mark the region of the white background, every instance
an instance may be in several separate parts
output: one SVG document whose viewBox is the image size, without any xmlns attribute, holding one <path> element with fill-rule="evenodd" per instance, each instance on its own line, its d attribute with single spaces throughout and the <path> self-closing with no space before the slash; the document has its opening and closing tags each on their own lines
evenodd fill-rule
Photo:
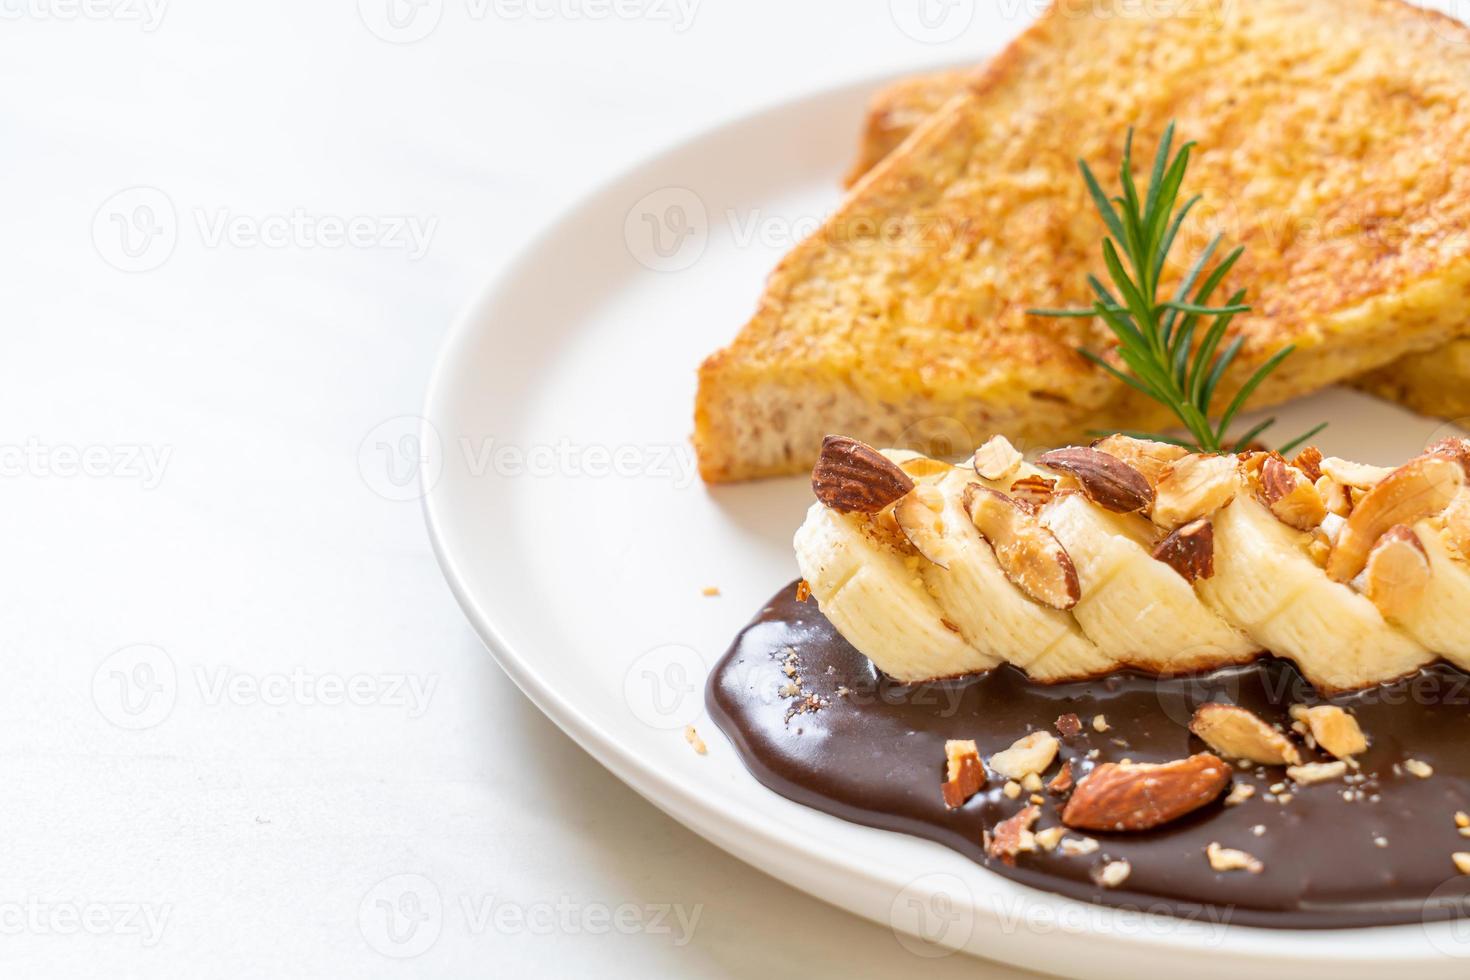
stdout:
<svg viewBox="0 0 1470 980">
<path fill-rule="evenodd" d="M 629 976 L 1019 976 L 965 959 L 917 960 L 888 931 L 839 913 L 725 856 L 627 791 L 542 718 L 497 669 L 463 621 L 430 555 L 417 502 L 397 500 L 373 441 L 419 409 L 436 349 L 457 308 L 554 214 L 610 175 L 708 125 L 822 86 L 973 58 L 1021 29 L 1040 0 L 928 0 L 931 31 L 913 17 L 919 0 L 525 0 L 402 0 L 400 30 L 385 20 L 389 0 L 0 0 L 0 317 L 0 631 L 7 681 L 0 690 L 0 970 L 11 976 Z M 384 941 L 379 899 L 403 892 L 401 876 L 438 900 L 410 943 Z M 676 916 L 651 923 L 662 904 L 697 918 L 688 937 Z M 363 239 L 343 245 L 332 227 L 357 217 Z M 583 915 L 620 921 L 593 935 Z"/>
</svg>

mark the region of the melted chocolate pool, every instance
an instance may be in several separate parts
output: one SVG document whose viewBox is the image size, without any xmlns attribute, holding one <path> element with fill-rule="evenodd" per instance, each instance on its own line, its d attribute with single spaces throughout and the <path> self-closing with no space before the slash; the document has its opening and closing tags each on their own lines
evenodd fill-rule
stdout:
<svg viewBox="0 0 1470 980">
<path fill-rule="evenodd" d="M 787 798 L 858 823 L 935 840 L 1012 879 L 1074 898 L 1267 928 L 1333 928 L 1418 922 L 1470 915 L 1470 878 L 1457 873 L 1450 854 L 1470 849 L 1454 823 L 1457 811 L 1470 812 L 1470 676 L 1438 665 L 1402 682 L 1331 701 L 1353 711 L 1373 745 L 1361 759 L 1363 780 L 1289 788 L 1289 802 L 1271 800 L 1270 786 L 1287 780 L 1282 767 L 1236 770 L 1235 780 L 1255 787 L 1254 797 L 1229 808 L 1219 801 L 1152 832 L 1129 834 L 1068 833 L 1097 838 L 1101 849 L 1089 855 L 1021 854 L 1013 868 L 985 855 L 981 833 L 1024 808 L 1029 793 L 1011 801 L 994 775 L 984 790 L 957 811 L 946 810 L 941 797 L 946 739 L 974 739 L 986 758 L 1032 729 L 1052 729 L 1057 716 L 1076 712 L 1085 722 L 1082 733 L 1062 740 L 1061 754 L 1079 779 L 1101 761 L 1165 762 L 1207 749 L 1185 726 L 1197 705 L 1211 700 L 1237 704 L 1287 726 L 1289 704 L 1323 702 L 1287 661 L 1271 659 L 1198 677 L 1162 679 L 1127 672 L 1090 682 L 1043 686 L 1008 666 L 974 678 L 907 686 L 884 679 L 835 630 L 812 601 L 797 602 L 794 584 L 781 590 L 739 637 L 710 678 L 706 699 L 711 712 L 758 781 Z M 1248 852 L 1265 863 L 1263 873 L 1214 872 L 1204 854 L 1210 842 Z M 1105 861 L 1130 861 L 1132 873 L 1120 889 L 1101 889 L 1090 876 Z M 1039 830 L 1059 823 L 1057 797 L 1045 791 Z M 1401 767 L 1410 758 L 1431 765 L 1433 776 L 1419 779 Z M 1107 731 L 1094 731 L 1091 720 L 1105 715 Z"/>
</svg>

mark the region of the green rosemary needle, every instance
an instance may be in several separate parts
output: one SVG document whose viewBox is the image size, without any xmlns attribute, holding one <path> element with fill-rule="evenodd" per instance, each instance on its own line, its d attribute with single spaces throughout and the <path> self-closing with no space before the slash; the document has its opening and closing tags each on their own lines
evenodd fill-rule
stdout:
<svg viewBox="0 0 1470 980">
<path fill-rule="evenodd" d="M 1212 411 L 1223 378 L 1245 342 L 1239 336 L 1220 349 L 1233 318 L 1250 310 L 1240 289 L 1222 305 L 1212 305 L 1212 297 L 1245 251 L 1239 246 L 1211 266 L 1224 236 L 1216 236 L 1191 266 L 1171 299 L 1159 300 L 1159 285 L 1167 259 L 1186 217 L 1200 200 L 1197 195 L 1175 209 L 1194 143 L 1187 143 L 1171 156 L 1175 125 L 1169 124 L 1154 160 L 1150 181 L 1141 199 L 1132 171 L 1133 129 L 1129 130 L 1120 172 L 1121 195 L 1110 199 L 1085 161 L 1078 161 L 1084 181 L 1109 234 L 1102 243 L 1103 258 L 1115 293 L 1096 276 L 1087 277 L 1096 299 L 1089 309 L 1031 310 L 1031 314 L 1054 317 L 1101 318 L 1117 339 L 1116 353 L 1128 370 L 1120 370 L 1092 350 L 1080 349 L 1082 355 L 1123 382 L 1170 409 L 1192 437 L 1192 441 L 1145 433 L 1126 434 L 1174 443 L 1202 453 L 1240 452 L 1276 423 L 1273 417 L 1251 428 L 1227 446 L 1225 434 L 1257 387 L 1295 350 L 1291 345 L 1281 349 L 1257 369 L 1215 418 Z M 1325 422 L 1279 448 L 1284 453 L 1293 450 L 1325 428 Z M 1196 342 L 1200 326 L 1209 322 Z"/>
</svg>

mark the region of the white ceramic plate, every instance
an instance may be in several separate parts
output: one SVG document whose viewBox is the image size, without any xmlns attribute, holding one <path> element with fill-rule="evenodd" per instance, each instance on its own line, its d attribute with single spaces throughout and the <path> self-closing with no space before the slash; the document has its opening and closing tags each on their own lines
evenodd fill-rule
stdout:
<svg viewBox="0 0 1470 980">
<path fill-rule="evenodd" d="M 1422 978 L 1464 974 L 1470 938 L 1445 926 L 1312 933 L 1257 930 L 1123 913 L 1066 900 L 1010 883 L 936 844 L 850 824 L 789 802 L 758 785 L 702 711 L 703 679 L 738 630 L 795 571 L 789 541 L 810 499 L 806 480 L 796 479 L 708 490 L 696 480 L 688 441 L 696 366 L 704 356 L 730 340 L 753 308 L 764 277 L 783 252 L 833 205 L 872 83 L 808 97 L 719 128 L 647 161 L 580 204 L 530 246 L 452 329 L 432 385 L 422 433 L 427 518 L 442 568 L 467 615 L 496 659 L 540 708 L 590 753 L 657 806 L 725 849 L 787 883 L 892 928 L 919 955 L 935 952 L 910 933 L 1009 963 L 1062 974 L 1131 978 L 1143 971 L 1174 967 L 1198 977 L 1231 976 L 1252 967 L 1277 975 L 1380 978 L 1389 967 L 1410 967 Z M 1328 451 L 1384 463 L 1418 450 L 1440 426 L 1351 393 L 1331 392 L 1289 410 L 1291 424 L 1331 417 L 1335 426 L 1319 440 Z M 710 747 L 707 757 L 693 752 L 682 731 L 692 721 Z"/>
</svg>

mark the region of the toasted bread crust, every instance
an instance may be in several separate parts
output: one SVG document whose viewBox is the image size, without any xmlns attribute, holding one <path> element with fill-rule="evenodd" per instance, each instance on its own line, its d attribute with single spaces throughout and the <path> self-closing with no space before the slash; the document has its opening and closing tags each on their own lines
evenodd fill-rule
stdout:
<svg viewBox="0 0 1470 980">
<path fill-rule="evenodd" d="M 1081 156 L 1103 175 L 1117 170 L 1127 127 L 1137 127 L 1136 161 L 1146 161 L 1170 119 L 1199 146 L 1184 192 L 1205 197 L 1175 251 L 1182 262 L 1191 259 L 1215 231 L 1248 250 L 1223 289 L 1248 288 L 1255 312 L 1236 321 L 1246 346 L 1230 385 L 1289 342 L 1298 349 L 1261 389 L 1253 405 L 1270 404 L 1340 381 L 1470 332 L 1461 310 L 1470 290 L 1470 170 L 1470 112 L 1470 30 L 1395 0 L 1261 0 L 1213 5 L 1209 0 L 1154 0 L 1062 0 L 860 181 L 825 226 L 786 257 L 771 276 L 758 311 L 733 344 L 701 366 L 695 438 L 706 480 L 730 480 L 798 471 L 809 466 L 826 431 L 847 431 L 870 442 L 936 450 L 915 427 L 963 430 L 972 446 L 999 429 L 1036 442 L 1067 441 L 1084 429 L 1156 425 L 1164 414 L 1079 357 L 1077 349 L 1109 350 L 1111 339 L 1096 322 L 1032 317 L 1026 310 L 1086 303 L 1086 275 L 1099 265 L 1100 226 L 1074 166 Z"/>
</svg>

